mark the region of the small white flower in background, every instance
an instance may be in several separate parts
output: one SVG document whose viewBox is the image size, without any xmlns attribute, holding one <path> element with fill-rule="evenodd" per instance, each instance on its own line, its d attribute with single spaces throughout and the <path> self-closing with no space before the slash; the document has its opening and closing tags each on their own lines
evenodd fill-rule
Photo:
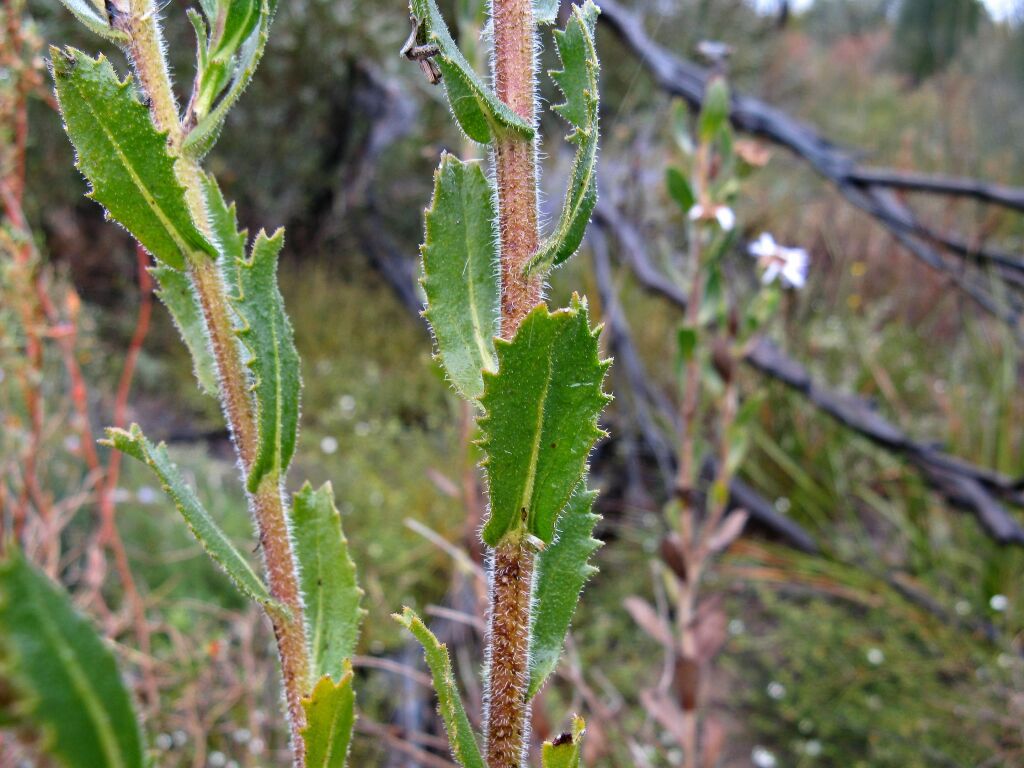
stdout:
<svg viewBox="0 0 1024 768">
<path fill-rule="evenodd" d="M 173 747 L 174 743 L 172 736 L 167 733 L 159 733 L 155 739 L 155 745 L 158 750 L 163 751 L 168 751 Z"/>
<path fill-rule="evenodd" d="M 227 762 L 226 756 L 221 751 L 214 751 L 209 754 L 208 761 L 208 765 L 214 768 L 223 768 Z"/>
<path fill-rule="evenodd" d="M 780 700 L 786 695 L 786 687 L 777 681 L 771 681 L 766 689 L 767 695 L 774 700 Z"/>
<path fill-rule="evenodd" d="M 870 648 L 866 653 L 866 657 L 869 663 L 875 666 L 879 666 L 884 662 L 885 658 L 883 651 L 877 648 Z"/>
<path fill-rule="evenodd" d="M 762 746 L 755 746 L 751 753 L 751 759 L 754 765 L 758 768 L 774 768 L 777 764 L 777 760 L 773 752 Z"/>
<path fill-rule="evenodd" d="M 337 450 L 339 445 L 337 439 L 330 436 L 323 437 L 320 442 L 320 447 L 322 452 L 327 455 L 334 454 Z"/>
<path fill-rule="evenodd" d="M 805 249 L 780 246 L 770 233 L 762 233 L 759 238 L 748 246 L 748 253 L 756 259 L 763 270 L 762 282 L 767 285 L 780 278 L 784 287 L 801 288 L 805 285 L 809 264 L 809 255 Z"/>
<path fill-rule="evenodd" d="M 77 453 L 81 446 L 81 441 L 79 435 L 72 434 L 64 438 L 64 449 L 71 453 Z"/>
<path fill-rule="evenodd" d="M 744 622 L 740 618 L 736 618 L 729 621 L 728 626 L 728 631 L 730 635 L 737 636 L 743 635 L 746 629 Z"/>
<path fill-rule="evenodd" d="M 172 735 L 174 745 L 180 747 L 185 745 L 188 740 L 188 736 L 184 730 L 179 729 L 174 731 Z"/>
<path fill-rule="evenodd" d="M 704 206 L 703 204 L 698 203 L 690 209 L 688 216 L 691 221 L 716 221 L 724 231 L 730 231 L 734 228 L 736 220 L 735 214 L 729 206 L 719 205 Z"/>
<path fill-rule="evenodd" d="M 961 616 L 967 616 L 971 611 L 971 607 L 969 602 L 965 600 L 960 600 L 956 602 L 954 607 L 957 614 Z"/>
<path fill-rule="evenodd" d="M 137 502 L 144 505 L 151 505 L 159 501 L 159 494 L 155 488 L 147 485 L 143 485 L 137 490 L 136 495 Z"/>
<path fill-rule="evenodd" d="M 814 757 L 820 756 L 822 752 L 822 745 L 820 741 L 812 739 L 807 741 L 804 746 L 804 752 L 807 756 Z"/>
<path fill-rule="evenodd" d="M 998 612 L 1003 612 L 1009 607 L 1009 601 L 1006 595 L 1000 594 L 996 594 L 991 597 L 989 603 L 991 609 Z"/>
<path fill-rule="evenodd" d="M 345 416 L 351 416 L 355 409 L 356 405 L 355 398 L 349 394 L 345 394 L 340 397 L 338 403 L 340 409 Z"/>
</svg>

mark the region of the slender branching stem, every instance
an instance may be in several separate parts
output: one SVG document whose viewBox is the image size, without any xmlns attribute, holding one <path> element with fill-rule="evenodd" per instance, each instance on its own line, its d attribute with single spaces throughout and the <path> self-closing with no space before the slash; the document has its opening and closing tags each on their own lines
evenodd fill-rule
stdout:
<svg viewBox="0 0 1024 768">
<path fill-rule="evenodd" d="M 272 473 L 264 478 L 248 501 L 256 522 L 271 595 L 288 609 L 288 616 L 271 610 L 270 616 L 277 641 L 282 671 L 296 765 L 303 765 L 303 741 L 298 731 L 306 721 L 300 698 L 309 690 L 309 663 L 301 596 L 288 525 L 288 513 L 279 475 Z M 204 255 L 198 255 L 190 261 L 190 271 L 219 373 L 221 398 L 243 470 L 247 473 L 257 453 L 258 432 L 255 405 L 249 389 L 249 380 L 231 316 L 225 283 L 217 265 Z M 130 35 L 129 53 L 142 88 L 149 99 L 152 113 L 158 128 L 167 131 L 171 146 L 179 146 L 183 137 L 177 105 L 171 86 L 152 0 L 132 0 L 130 14 L 118 21 Z M 176 166 L 192 215 L 200 229 L 210 237 L 211 229 L 201 186 L 201 171 L 195 160 L 180 158 Z"/>
<path fill-rule="evenodd" d="M 528 739 L 526 688 L 528 679 L 530 618 L 535 552 L 530 542 L 518 540 L 498 545 L 493 554 L 490 591 L 487 707 L 485 729 L 486 755 L 489 768 L 518 768 L 525 763 Z M 542 300 L 543 280 L 539 275 L 524 276 L 524 268 L 536 251 L 539 244 L 536 149 L 535 142 L 510 134 L 497 138 L 494 153 L 497 186 L 501 277 L 501 335 L 510 339 L 528 312 Z M 512 110 L 535 125 L 535 30 L 532 0 L 491 0 L 494 35 L 493 77 L 496 93 Z"/>
</svg>

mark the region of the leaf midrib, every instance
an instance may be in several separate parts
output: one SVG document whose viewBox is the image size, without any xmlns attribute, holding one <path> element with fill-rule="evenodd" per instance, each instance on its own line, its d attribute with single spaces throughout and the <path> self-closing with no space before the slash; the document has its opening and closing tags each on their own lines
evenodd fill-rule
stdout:
<svg viewBox="0 0 1024 768">
<path fill-rule="evenodd" d="M 97 124 L 110 143 L 125 169 L 138 188 L 144 192 L 143 197 L 147 205 L 165 228 L 182 255 L 186 255 L 192 252 L 178 231 L 177 227 L 166 216 L 163 211 L 156 203 L 155 196 L 148 186 L 142 181 L 133 164 L 122 150 L 119 143 L 101 118 L 101 114 L 94 108 L 81 88 L 74 80 L 69 78 L 68 82 L 75 88 L 84 106 L 95 119 Z"/>
</svg>

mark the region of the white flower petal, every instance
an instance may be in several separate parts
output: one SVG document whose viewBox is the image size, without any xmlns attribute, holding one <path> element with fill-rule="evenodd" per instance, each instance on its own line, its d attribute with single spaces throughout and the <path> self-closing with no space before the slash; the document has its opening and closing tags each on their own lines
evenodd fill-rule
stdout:
<svg viewBox="0 0 1024 768">
<path fill-rule="evenodd" d="M 762 283 L 765 285 L 772 284 L 780 274 L 782 270 L 782 268 L 778 262 L 770 262 L 766 268 L 762 276 Z"/>
<path fill-rule="evenodd" d="M 748 245 L 748 253 L 755 258 L 769 258 L 777 253 L 778 247 L 771 233 L 763 232 L 757 240 Z"/>
<path fill-rule="evenodd" d="M 732 209 L 726 206 L 718 206 L 715 211 L 715 216 L 719 224 L 724 231 L 730 231 L 734 228 L 736 221 L 736 217 Z"/>
<path fill-rule="evenodd" d="M 688 218 L 693 221 L 696 221 L 702 218 L 705 214 L 705 210 L 703 205 L 698 203 L 691 208 L 688 213 Z"/>
</svg>

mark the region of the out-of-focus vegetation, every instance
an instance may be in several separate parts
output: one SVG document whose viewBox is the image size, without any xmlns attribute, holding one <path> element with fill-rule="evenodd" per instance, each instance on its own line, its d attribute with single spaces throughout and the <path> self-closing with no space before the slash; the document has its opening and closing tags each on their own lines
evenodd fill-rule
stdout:
<svg viewBox="0 0 1024 768">
<path fill-rule="evenodd" d="M 463 412 L 429 353 L 426 326 L 398 300 L 376 266 L 413 263 L 438 151 L 462 146 L 440 97 L 397 52 L 408 31 L 403 9 L 360 0 L 304 0 L 281 5 L 260 75 L 229 121 L 210 163 L 246 222 L 288 225 L 282 284 L 304 362 L 302 477 L 333 482 L 371 613 L 362 636 L 361 654 L 413 666 L 418 656 L 386 617 L 403 604 L 473 610 L 471 578 L 443 550 L 404 524 L 410 517 L 460 546 L 465 540 L 462 482 L 473 457 L 462 442 Z M 812 533 L 823 551 L 812 557 L 754 537 L 717 570 L 710 588 L 724 596 L 730 623 L 712 699 L 730 734 L 725 764 L 769 766 L 1008 766 L 1024 764 L 1021 703 L 1024 552 L 992 543 L 972 518 L 946 505 L 906 463 L 844 430 L 796 395 L 745 371 L 741 387 L 767 390 L 744 479 Z M 873 164 L 1023 184 L 1024 24 L 994 23 L 975 0 L 818 0 L 802 14 L 758 15 L 742 0 L 639 3 L 652 36 L 686 57 L 703 38 L 735 45 L 730 67 L 735 85 L 817 125 L 826 136 L 866 151 Z M 775 154 L 738 203 L 747 239 L 766 229 L 812 250 L 811 284 L 786 304 L 774 337 L 825 382 L 874 400 L 881 412 L 915 436 L 940 442 L 954 455 L 1014 476 L 1024 474 L 1023 408 L 1019 343 L 783 151 Z M 118 525 L 153 628 L 152 660 L 118 645 L 136 683 L 141 666 L 156 671 L 162 707 L 147 707 L 159 765 L 267 765 L 284 754 L 271 632 L 205 559 L 141 467 L 125 464 L 118 489 Z M 644 466 L 642 488 L 627 488 L 625 410 L 613 404 L 608 420 L 614 438 L 594 456 L 594 475 L 603 487 L 600 568 L 581 606 L 567 668 L 586 670 L 590 699 L 573 699 L 557 680 L 547 689 L 544 712 L 607 710 L 590 721 L 591 765 L 673 765 L 679 758 L 639 703 L 639 692 L 658 680 L 660 648 L 636 629 L 622 605 L 631 594 L 659 601 L 662 577 L 655 553 L 663 533 L 657 472 Z M 26 212 L 59 286 L 72 285 L 83 298 L 77 353 L 91 387 L 94 425 L 106 424 L 135 309 L 134 246 L 87 201 L 55 112 L 38 99 L 32 103 Z M 682 247 L 681 219 L 662 186 L 670 106 L 612 35 L 602 28 L 605 193 L 641 223 L 650 253 L 669 266 Z M 238 542 L 253 542 L 215 406 L 194 387 L 187 356 L 159 307 L 138 366 L 130 413 L 156 438 L 167 439 L 209 508 Z M 91 496 L 76 497 L 86 476 L 58 355 L 54 350 L 42 369 L 47 408 L 45 483 L 72 514 L 62 536 L 60 574 L 74 587 L 94 521 Z M 434 728 L 428 692 L 409 678 L 356 662 L 363 720 L 422 732 Z M 653 384 L 675 397 L 675 314 L 621 274 L 621 299 Z M 0 467 L 13 473 L 27 433 L 16 381 L 23 340 L 6 301 L 0 303 Z M 933 221 L 1021 246 L 1024 218 L 937 197 L 921 207 Z M 29 3 L 42 39 L 86 42 L 57 3 Z M 458 640 L 473 628 L 440 619 L 470 697 L 479 696 L 478 661 Z M 407 765 L 372 726 L 356 739 L 353 765 Z M 183 24 L 171 27 L 168 44 L 177 72 L 190 72 L 188 34 Z M 555 278 L 552 293 L 594 282 L 585 257 Z M 129 633 L 125 619 L 89 604 L 113 638 Z M 564 174 L 563 147 L 546 145 L 548 175 Z M 738 249 L 733 260 L 740 288 L 752 279 L 747 256 Z M 104 604 L 122 604 L 113 574 L 103 588 Z M 1 292 L 20 290 L 16 275 L 4 270 Z"/>
</svg>

